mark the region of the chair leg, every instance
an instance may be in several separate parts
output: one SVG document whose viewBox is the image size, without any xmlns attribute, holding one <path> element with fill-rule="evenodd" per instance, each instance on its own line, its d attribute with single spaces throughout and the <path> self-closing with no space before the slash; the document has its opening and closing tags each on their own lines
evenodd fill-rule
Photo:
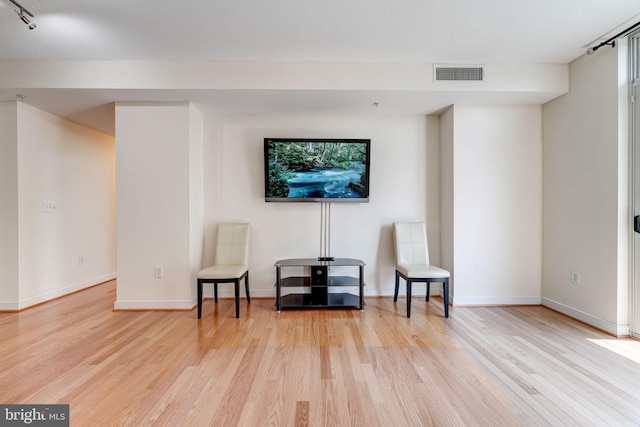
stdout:
<svg viewBox="0 0 640 427">
<path fill-rule="evenodd" d="M 427 303 L 429 301 L 430 293 L 430 282 L 427 281 L 426 284 L 426 299 Z"/>
<path fill-rule="evenodd" d="M 444 304 L 445 318 L 449 318 L 449 280 L 450 279 L 446 278 L 443 281 L 443 296 Z"/>
<path fill-rule="evenodd" d="M 218 284 L 217 282 L 213 282 L 214 286 L 214 301 L 217 305 L 218 301 Z"/>
<path fill-rule="evenodd" d="M 395 276 L 395 283 L 394 302 L 397 302 L 398 295 L 399 289 L 399 274 L 397 270 L 396 269 Z"/>
<path fill-rule="evenodd" d="M 240 310 L 239 303 L 240 296 L 239 293 L 239 279 L 234 279 L 235 300 L 236 318 L 239 318 L 239 308 Z"/>
<path fill-rule="evenodd" d="M 250 302 L 250 298 L 249 283 L 249 273 L 248 270 L 245 276 L 245 289 L 247 300 L 247 302 Z"/>
<path fill-rule="evenodd" d="M 197 316 L 199 320 L 201 318 L 202 308 L 203 284 L 201 279 L 197 279 L 197 293 L 198 309 Z"/>
<path fill-rule="evenodd" d="M 411 304 L 412 283 L 411 279 L 407 279 L 406 281 L 407 297 L 406 295 L 407 301 L 407 317 L 410 318 Z"/>
</svg>

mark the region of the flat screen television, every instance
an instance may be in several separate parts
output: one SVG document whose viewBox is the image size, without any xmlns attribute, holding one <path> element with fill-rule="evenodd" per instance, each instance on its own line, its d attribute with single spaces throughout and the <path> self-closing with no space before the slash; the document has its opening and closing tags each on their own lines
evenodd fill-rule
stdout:
<svg viewBox="0 0 640 427">
<path fill-rule="evenodd" d="M 265 202 L 353 202 L 360 203 L 369 201 L 370 151 L 370 139 L 303 139 L 281 138 L 264 138 Z"/>
</svg>

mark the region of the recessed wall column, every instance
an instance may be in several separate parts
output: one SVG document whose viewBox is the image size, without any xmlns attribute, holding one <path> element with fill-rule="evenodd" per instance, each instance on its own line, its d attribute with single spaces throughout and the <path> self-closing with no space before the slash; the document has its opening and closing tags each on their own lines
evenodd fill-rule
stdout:
<svg viewBox="0 0 640 427">
<path fill-rule="evenodd" d="M 453 305 L 541 304 L 542 244 L 542 136 L 541 106 L 461 106 L 455 105 L 441 116 L 441 160 L 442 253 L 443 267 L 453 272 Z"/>
<path fill-rule="evenodd" d="M 116 104 L 116 131 L 117 271 L 118 275 L 116 309 L 191 309 L 195 303 L 195 290 L 194 273 L 199 269 L 202 250 L 202 114 L 190 104 Z"/>
<path fill-rule="evenodd" d="M 18 240 L 18 156 L 17 133 L 17 102 L 0 102 L 0 277 L 2 277 L 2 286 L 0 286 L 0 310 L 16 310 L 18 306 L 19 295 Z"/>
</svg>

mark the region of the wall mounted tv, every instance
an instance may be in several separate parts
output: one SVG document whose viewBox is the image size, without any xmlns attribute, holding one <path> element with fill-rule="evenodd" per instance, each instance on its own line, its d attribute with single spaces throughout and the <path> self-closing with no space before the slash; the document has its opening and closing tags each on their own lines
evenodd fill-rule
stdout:
<svg viewBox="0 0 640 427">
<path fill-rule="evenodd" d="M 370 139 L 312 139 L 264 138 L 265 202 L 353 202 L 360 203 L 369 201 L 370 152 Z"/>
</svg>

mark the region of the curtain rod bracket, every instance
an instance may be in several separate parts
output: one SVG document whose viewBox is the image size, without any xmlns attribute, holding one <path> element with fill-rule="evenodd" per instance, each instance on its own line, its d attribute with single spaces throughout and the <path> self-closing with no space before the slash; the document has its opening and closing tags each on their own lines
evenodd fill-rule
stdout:
<svg viewBox="0 0 640 427">
<path fill-rule="evenodd" d="M 608 39 L 598 45 L 594 47 L 589 48 L 586 53 L 590 55 L 594 54 L 597 50 L 604 46 L 610 46 L 615 49 L 616 44 L 615 40 L 622 36 L 626 35 L 635 29 L 640 26 L 640 21 L 619 33 Z"/>
</svg>

